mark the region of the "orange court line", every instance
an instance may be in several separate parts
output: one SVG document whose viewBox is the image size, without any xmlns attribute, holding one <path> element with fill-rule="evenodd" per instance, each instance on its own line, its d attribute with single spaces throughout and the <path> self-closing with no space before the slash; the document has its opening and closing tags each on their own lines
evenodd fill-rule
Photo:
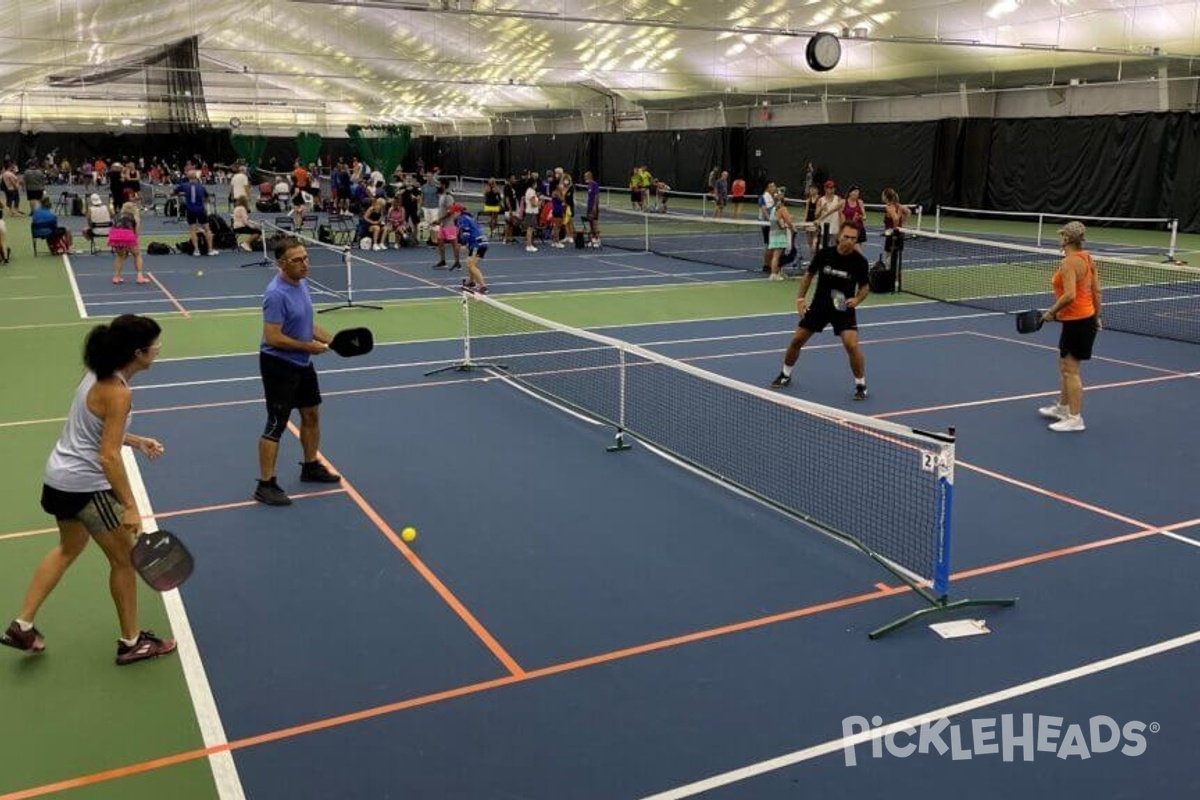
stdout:
<svg viewBox="0 0 1200 800">
<path fill-rule="evenodd" d="M 236 740 L 223 745 L 198 749 L 89 774 L 0 796 L 0 800 L 26 800 L 69 789 L 92 785 L 210 756 L 217 753 L 238 750 L 294 737 L 441 701 L 465 696 L 661 650 L 862 604 L 907 593 L 908 586 L 894 587 L 876 583 L 876 591 L 847 597 L 790 611 L 682 635 L 493 679 L 332 717 Z M 1200 525 L 1199 518 L 1162 527 L 1125 534 L 952 574 L 952 581 L 1017 568 L 1030 564 L 1146 538 L 1155 534 Z"/>
<path fill-rule="evenodd" d="M 475 634 L 512 675 L 521 676 L 526 672 L 486 628 L 420 558 L 413 551 L 342 474 L 342 485 L 347 494 L 379 530 L 425 579 L 443 600 Z M 318 458 L 328 466 L 331 471 L 338 472 L 326 458 L 318 452 Z M 300 432 L 296 425 L 289 421 L 288 428 L 299 439 Z"/>
<path fill-rule="evenodd" d="M 1144 522 L 1083 501 L 1070 496 L 1052 491 L 967 462 L 956 461 L 956 466 L 1046 497 L 1073 506 L 1113 519 L 1143 530 L 1157 530 L 1156 526 Z"/>
<path fill-rule="evenodd" d="M 182 315 L 185 319 L 190 317 L 189 313 L 174 296 L 157 278 L 151 271 L 146 273 L 155 284 Z"/>
</svg>

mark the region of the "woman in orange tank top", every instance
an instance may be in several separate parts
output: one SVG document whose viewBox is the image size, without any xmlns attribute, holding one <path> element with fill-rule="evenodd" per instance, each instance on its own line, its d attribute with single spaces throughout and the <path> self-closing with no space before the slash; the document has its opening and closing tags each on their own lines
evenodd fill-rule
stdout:
<svg viewBox="0 0 1200 800">
<path fill-rule="evenodd" d="M 1077 432 L 1085 429 L 1081 412 L 1083 393 L 1080 363 L 1091 358 L 1094 341 L 1101 326 L 1101 286 L 1091 255 L 1084 248 L 1085 226 L 1077 221 L 1071 221 L 1058 231 L 1065 256 L 1052 279 L 1055 302 L 1043 315 L 1044 320 L 1062 322 L 1059 344 L 1060 394 L 1056 403 L 1039 409 L 1040 415 L 1056 420 L 1048 426 L 1056 432 Z"/>
</svg>

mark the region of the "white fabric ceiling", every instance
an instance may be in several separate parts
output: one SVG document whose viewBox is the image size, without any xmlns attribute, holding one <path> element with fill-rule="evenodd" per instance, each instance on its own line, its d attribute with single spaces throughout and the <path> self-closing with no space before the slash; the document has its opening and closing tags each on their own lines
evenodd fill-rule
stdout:
<svg viewBox="0 0 1200 800">
<path fill-rule="evenodd" d="M 166 91 L 140 73 L 66 89 L 49 87 L 51 76 L 84 77 L 190 36 L 198 37 L 202 78 L 210 120 L 218 125 L 235 116 L 258 126 L 487 119 L 498 115 L 602 107 L 615 101 L 679 107 L 713 105 L 720 99 L 822 95 L 882 96 L 957 90 L 960 81 L 993 89 L 1081 77 L 1086 80 L 1144 79 L 1165 66 L 1171 78 L 1190 75 L 1190 54 L 1200 52 L 1200 3 L 1138 0 L 685 0 L 389 0 L 322 2 L 271 0 L 19 0 L 9 3 L 0 44 L 0 120 L 26 122 L 134 118 L 135 124 L 154 114 L 146 96 Z M 811 31 L 844 33 L 842 63 L 830 73 L 816 74 L 805 65 L 804 51 Z"/>
</svg>

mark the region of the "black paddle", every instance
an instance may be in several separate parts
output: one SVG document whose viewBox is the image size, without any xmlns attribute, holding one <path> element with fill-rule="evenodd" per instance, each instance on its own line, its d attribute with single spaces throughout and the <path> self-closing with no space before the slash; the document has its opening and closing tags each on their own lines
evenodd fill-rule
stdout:
<svg viewBox="0 0 1200 800">
<path fill-rule="evenodd" d="M 180 539 L 168 531 L 159 530 L 139 535 L 131 554 L 132 563 L 139 574 L 153 589 L 162 592 L 176 588 L 189 578 L 195 568 L 192 556 Z"/>
<path fill-rule="evenodd" d="M 368 328 L 354 328 L 340 331 L 333 338 L 328 347 L 342 357 L 352 357 L 367 354 L 373 349 L 373 334 Z"/>
<path fill-rule="evenodd" d="M 1041 311 L 1035 309 L 1022 312 L 1016 315 L 1016 328 L 1018 333 L 1023 334 L 1028 334 L 1036 332 L 1042 328 L 1044 321 Z"/>
</svg>

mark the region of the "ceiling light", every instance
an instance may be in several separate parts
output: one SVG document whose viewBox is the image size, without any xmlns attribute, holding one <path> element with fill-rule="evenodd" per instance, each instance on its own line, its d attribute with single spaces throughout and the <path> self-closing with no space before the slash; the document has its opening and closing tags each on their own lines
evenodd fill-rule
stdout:
<svg viewBox="0 0 1200 800">
<path fill-rule="evenodd" d="M 1020 8 L 1021 0 L 999 0 L 985 13 L 989 18 L 998 19 L 1011 13 Z"/>
</svg>

